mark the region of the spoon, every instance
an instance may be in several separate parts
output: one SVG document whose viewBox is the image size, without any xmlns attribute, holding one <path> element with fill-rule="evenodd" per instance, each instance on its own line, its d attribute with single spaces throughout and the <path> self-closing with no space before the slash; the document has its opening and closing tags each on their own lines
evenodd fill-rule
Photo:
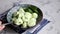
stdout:
<svg viewBox="0 0 60 34">
<path fill-rule="evenodd" d="M 1 24 L 4 25 L 8 25 L 13 23 L 4 23 L 6 24 Z"/>
</svg>

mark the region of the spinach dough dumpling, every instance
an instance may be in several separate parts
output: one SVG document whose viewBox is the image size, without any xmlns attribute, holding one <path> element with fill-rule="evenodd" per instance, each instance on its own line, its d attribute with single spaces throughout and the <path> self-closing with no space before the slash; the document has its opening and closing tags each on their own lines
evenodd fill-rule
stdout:
<svg viewBox="0 0 60 34">
<path fill-rule="evenodd" d="M 24 22 L 29 21 L 32 16 L 32 14 L 28 12 L 25 12 L 24 16 L 22 18 Z"/>
<path fill-rule="evenodd" d="M 23 22 L 21 18 L 19 18 L 15 20 L 15 24 L 18 25 L 24 24 L 23 23 Z"/>
<path fill-rule="evenodd" d="M 25 11 L 22 9 L 24 8 L 20 8 L 18 12 L 16 13 L 20 15 L 18 16 L 20 17 L 24 16 Z"/>
<path fill-rule="evenodd" d="M 25 21 L 22 25 L 22 28 L 27 28 L 27 23 Z"/>
<path fill-rule="evenodd" d="M 20 8 L 18 12 L 17 13 L 17 14 L 24 13 L 25 12 L 23 8 Z"/>
<path fill-rule="evenodd" d="M 26 22 L 28 21 L 29 20 L 24 17 L 26 16 L 24 16 L 23 15 L 22 19 L 25 23 Z"/>
<path fill-rule="evenodd" d="M 37 19 L 33 18 L 28 22 L 28 26 L 31 27 L 36 25 L 36 20 Z"/>
<path fill-rule="evenodd" d="M 32 16 L 33 18 L 37 18 L 38 16 L 38 14 L 37 13 L 33 13 Z"/>
<path fill-rule="evenodd" d="M 18 17 L 20 18 L 24 16 L 24 13 L 20 13 Z"/>
<path fill-rule="evenodd" d="M 32 18 L 32 14 L 28 12 L 25 12 L 25 15 L 24 15 L 27 20 L 30 20 Z"/>
</svg>

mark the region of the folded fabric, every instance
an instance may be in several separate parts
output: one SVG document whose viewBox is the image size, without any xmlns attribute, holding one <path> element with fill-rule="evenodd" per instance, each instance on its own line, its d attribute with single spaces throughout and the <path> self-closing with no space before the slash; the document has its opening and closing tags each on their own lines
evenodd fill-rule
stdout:
<svg viewBox="0 0 60 34">
<path fill-rule="evenodd" d="M 27 31 L 22 34 L 37 34 L 44 26 L 50 22 L 51 21 L 46 20 L 48 19 L 43 19 L 37 26 L 27 30 Z"/>
</svg>

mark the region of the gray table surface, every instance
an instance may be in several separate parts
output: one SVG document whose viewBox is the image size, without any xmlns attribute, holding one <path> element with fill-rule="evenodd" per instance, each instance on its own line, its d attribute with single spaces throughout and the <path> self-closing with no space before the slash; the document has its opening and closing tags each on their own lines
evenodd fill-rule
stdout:
<svg viewBox="0 0 60 34">
<path fill-rule="evenodd" d="M 0 14 L 4 12 L 13 6 L 13 3 L 20 1 L 20 3 L 23 3 L 32 4 L 38 7 L 42 10 L 44 18 L 45 18 L 51 21 L 50 24 L 46 25 L 42 30 L 37 33 L 40 34 L 60 34 L 60 0 L 0 0 Z M 8 29 L 7 33 L 12 34 L 14 33 L 15 34 L 15 32 L 13 30 L 6 28 Z M 13 32 L 12 33 L 12 31 L 13 31 Z M 16 34 L 17 34 L 18 33 L 16 33 Z"/>
</svg>

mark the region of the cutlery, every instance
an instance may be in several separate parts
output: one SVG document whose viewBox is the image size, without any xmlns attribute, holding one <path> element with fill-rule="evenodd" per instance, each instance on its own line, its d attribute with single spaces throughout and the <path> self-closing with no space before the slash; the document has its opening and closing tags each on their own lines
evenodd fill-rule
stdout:
<svg viewBox="0 0 60 34">
<path fill-rule="evenodd" d="M 13 23 L 4 23 L 6 24 L 1 24 L 4 25 L 8 25 Z"/>
</svg>

